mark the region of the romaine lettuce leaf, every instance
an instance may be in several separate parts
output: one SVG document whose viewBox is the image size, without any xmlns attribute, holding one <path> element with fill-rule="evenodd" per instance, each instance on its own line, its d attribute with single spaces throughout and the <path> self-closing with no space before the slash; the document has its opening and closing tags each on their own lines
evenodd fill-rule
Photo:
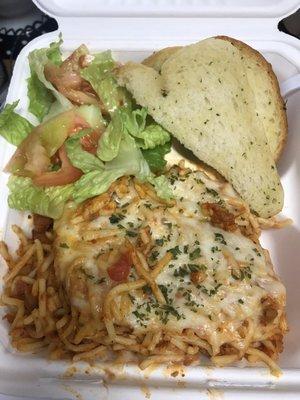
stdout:
<svg viewBox="0 0 300 400">
<path fill-rule="evenodd" d="M 127 131 L 132 135 L 136 137 L 145 129 L 146 125 L 147 111 L 145 108 L 140 108 L 142 109 L 137 109 L 133 111 L 129 109 L 122 109 L 122 117 L 124 121 L 124 125 Z"/>
<path fill-rule="evenodd" d="M 157 124 L 152 124 L 148 126 L 147 126 L 144 130 L 134 135 L 139 146 L 141 148 L 145 150 L 148 149 L 153 149 L 157 146 L 161 146 L 170 141 L 170 134 L 159 125 Z"/>
<path fill-rule="evenodd" d="M 28 78 L 27 83 L 28 92 L 29 104 L 28 110 L 39 119 L 40 123 L 48 113 L 50 109 L 52 104 L 55 100 L 55 98 L 51 92 L 51 91 L 46 88 L 43 83 L 39 80 L 37 75 L 35 71 L 31 71 L 31 76 Z"/>
<path fill-rule="evenodd" d="M 87 199 L 101 194 L 108 190 L 110 186 L 115 180 L 124 175 L 122 170 L 118 169 L 113 169 L 109 171 L 101 171 L 97 170 L 89 172 L 83 175 L 79 180 L 75 182 L 74 187 L 74 191 L 73 198 L 76 203 L 80 203 Z"/>
<path fill-rule="evenodd" d="M 100 109 L 97 106 L 93 105 L 80 105 L 76 111 L 77 115 L 78 114 L 85 119 L 86 122 L 94 129 L 102 129 L 106 126 L 106 122 L 102 116 Z"/>
<path fill-rule="evenodd" d="M 23 117 L 18 114 L 14 111 L 18 104 L 18 100 L 12 104 L 7 104 L 3 110 L 0 115 L 0 135 L 6 139 L 10 143 L 17 146 L 26 138 L 29 133 L 33 128 L 32 124 L 27 120 Z"/>
<path fill-rule="evenodd" d="M 145 149 L 152 149 L 158 145 L 162 145 L 169 141 L 170 141 L 170 134 L 158 124 L 154 123 L 146 125 L 147 111 L 144 107 L 133 111 L 126 109 L 122 109 L 122 118 L 124 122 L 124 127 L 130 135 L 134 136 L 140 148 Z"/>
<path fill-rule="evenodd" d="M 86 135 L 92 131 L 91 129 L 85 129 L 76 134 L 71 136 L 70 138 L 66 140 L 65 145 L 68 157 L 73 165 L 81 170 L 85 173 L 95 170 L 102 170 L 104 167 L 104 165 L 100 159 L 92 154 L 82 149 L 80 141 L 80 137 L 81 138 Z"/>
<path fill-rule="evenodd" d="M 74 185 L 74 193 L 73 197 L 75 202 L 79 203 L 87 199 L 105 192 L 115 180 L 122 176 L 129 175 L 133 175 L 144 181 L 151 173 L 147 163 L 143 157 L 140 150 L 131 136 L 125 133 L 120 142 L 118 154 L 112 161 L 106 163 L 103 171 L 96 170 L 89 172 L 81 177 Z"/>
<path fill-rule="evenodd" d="M 56 42 L 52 42 L 47 49 L 47 56 L 50 61 L 54 64 L 58 66 L 60 66 L 62 63 L 62 56 L 61 52 L 60 47 L 63 42 L 63 41 L 60 34 L 59 40 Z"/>
<path fill-rule="evenodd" d="M 108 112 L 112 114 L 121 106 L 127 106 L 131 104 L 129 93 L 123 88 L 118 85 L 113 75 L 112 71 L 116 64 L 112 58 L 110 50 L 95 55 L 94 59 L 86 68 L 81 69 L 81 76 L 90 83 L 104 104 Z"/>
<path fill-rule="evenodd" d="M 28 211 L 56 219 L 60 217 L 62 214 L 64 206 L 67 200 L 71 198 L 73 191 L 73 184 L 46 188 L 36 187 L 30 178 L 17 177 L 12 175 L 9 179 L 8 186 L 10 193 L 8 197 L 8 203 L 9 207 L 22 211 Z"/>
<path fill-rule="evenodd" d="M 157 173 L 162 171 L 166 165 L 165 155 L 170 152 L 171 148 L 171 141 L 169 141 L 162 145 L 159 145 L 151 149 L 142 150 L 142 153 L 148 164 L 152 172 Z"/>
<path fill-rule="evenodd" d="M 105 161 L 110 161 L 117 155 L 121 138 L 123 133 L 126 132 L 133 136 L 138 146 L 142 149 L 152 149 L 165 144 L 170 141 L 170 134 L 160 126 L 157 124 L 146 125 L 147 110 L 143 108 L 132 111 L 122 107 L 115 112 L 109 125 L 99 142 L 98 153 L 98 157 Z M 164 153 L 161 150 L 160 153 Z"/>
<path fill-rule="evenodd" d="M 92 62 L 87 66 L 89 67 L 82 69 L 82 73 L 88 72 L 93 74 L 92 75 L 98 74 L 97 73 L 100 68 L 104 73 L 111 70 L 115 65 L 115 62 L 113 58 L 110 49 L 99 53 L 93 54 L 93 58 Z"/>
<path fill-rule="evenodd" d="M 133 175 L 137 177 L 142 180 L 146 179 L 151 173 L 148 165 L 134 139 L 128 134 L 124 132 L 120 145 L 118 155 L 111 161 L 106 163 L 105 166 L 106 170 L 114 170 L 120 169 L 123 171 L 123 175 Z"/>
<path fill-rule="evenodd" d="M 57 65 L 61 63 L 60 47 L 62 40 L 57 41 L 59 42 L 51 43 L 50 47 L 38 49 L 31 52 L 28 57 L 31 72 L 31 76 L 28 81 L 29 111 L 37 117 L 41 121 L 47 116 L 53 116 L 60 112 L 70 109 L 72 106 L 71 102 L 56 90 L 52 84 L 45 78 L 44 71 L 45 65 L 50 61 Z"/>
<path fill-rule="evenodd" d="M 167 176 L 161 175 L 157 177 L 154 176 L 154 175 L 150 175 L 147 179 L 149 183 L 151 183 L 154 187 L 157 194 L 160 198 L 167 200 L 174 198 L 169 182 L 166 177 Z"/>
<path fill-rule="evenodd" d="M 119 152 L 120 143 L 123 136 L 124 131 L 124 127 L 121 110 L 117 110 L 112 117 L 112 119 L 107 128 L 101 137 L 99 143 L 97 151 L 97 155 L 101 160 L 106 161 L 110 161 L 116 157 Z"/>
</svg>

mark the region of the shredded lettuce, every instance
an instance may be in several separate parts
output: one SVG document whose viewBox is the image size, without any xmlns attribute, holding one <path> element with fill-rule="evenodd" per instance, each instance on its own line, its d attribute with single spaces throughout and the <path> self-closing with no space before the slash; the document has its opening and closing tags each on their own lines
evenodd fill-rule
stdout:
<svg viewBox="0 0 300 400">
<path fill-rule="evenodd" d="M 95 170 L 103 170 L 104 166 L 103 162 L 97 157 L 82 149 L 80 141 L 80 138 L 88 134 L 93 130 L 90 129 L 85 129 L 76 134 L 72 136 L 67 140 L 66 139 L 65 145 L 68 157 L 73 165 L 81 170 L 85 173 Z"/>
<path fill-rule="evenodd" d="M 81 69 L 81 76 L 90 83 L 104 104 L 107 110 L 111 115 L 121 106 L 130 106 L 130 97 L 128 92 L 117 84 L 116 80 L 113 75 L 113 69 L 116 65 L 109 50 L 95 55 L 93 61 L 85 68 Z"/>
<path fill-rule="evenodd" d="M 33 128 L 32 124 L 26 119 L 18 114 L 14 111 L 18 104 L 18 100 L 12 104 L 7 104 L 3 110 L 0 115 L 0 135 L 6 140 L 10 143 L 17 146 L 26 138 L 29 133 Z"/>
<path fill-rule="evenodd" d="M 153 173 L 157 173 L 162 172 L 166 165 L 165 155 L 170 152 L 171 148 L 171 141 L 169 141 L 162 145 L 159 145 L 151 149 L 142 150 L 142 153 L 150 168 Z"/>
<path fill-rule="evenodd" d="M 28 57 L 31 74 L 28 83 L 29 111 L 41 121 L 47 116 L 48 118 L 68 109 L 72 108 L 72 103 L 58 91 L 54 87 L 45 77 L 44 72 L 44 67 L 49 61 L 59 66 L 61 62 L 60 46 L 62 42 L 61 39 L 57 42 L 51 43 L 50 47 L 38 49 L 31 52 Z"/>
<path fill-rule="evenodd" d="M 68 185 L 45 188 L 36 187 L 30 178 L 19 177 L 11 175 L 8 182 L 8 187 L 10 191 L 8 198 L 9 207 L 22 211 L 28 211 L 53 218 L 59 218 L 62 214 L 66 201 L 71 198 L 73 191 L 73 184 Z"/>
</svg>

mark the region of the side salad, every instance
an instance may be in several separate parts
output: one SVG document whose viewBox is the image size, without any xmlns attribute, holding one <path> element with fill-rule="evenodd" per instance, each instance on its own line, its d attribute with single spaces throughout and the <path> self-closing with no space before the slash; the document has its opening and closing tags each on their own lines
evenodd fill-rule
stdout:
<svg viewBox="0 0 300 400">
<path fill-rule="evenodd" d="M 158 196 L 166 199 L 171 197 L 171 192 L 164 175 L 159 175 L 166 165 L 165 156 L 170 150 L 171 144 L 170 134 L 159 125 L 148 115 L 147 110 L 136 105 L 128 92 L 117 84 L 114 73 L 118 65 L 109 51 L 91 55 L 86 46 L 82 45 L 63 61 L 60 47 L 62 43 L 61 39 L 47 47 L 29 53 L 30 76 L 27 82 L 28 86 L 29 112 L 34 115 L 39 123 L 35 126 L 15 111 L 19 101 L 6 105 L 0 116 L 0 134 L 9 142 L 18 147 L 5 169 L 10 175 L 8 183 L 9 191 L 8 203 L 11 208 L 31 212 L 56 219 L 60 217 L 66 202 L 72 200 L 79 204 L 85 200 L 105 192 L 114 181 L 123 175 L 133 175 L 143 181 L 147 181 L 155 187 Z"/>
</svg>

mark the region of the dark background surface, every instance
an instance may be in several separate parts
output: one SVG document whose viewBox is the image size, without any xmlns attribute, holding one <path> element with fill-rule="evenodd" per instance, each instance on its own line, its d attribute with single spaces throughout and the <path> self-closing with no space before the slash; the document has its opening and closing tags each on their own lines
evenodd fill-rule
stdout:
<svg viewBox="0 0 300 400">
<path fill-rule="evenodd" d="M 7 90 L 13 68 L 14 62 L 19 53 L 26 44 L 38 36 L 56 30 L 58 27 L 56 20 L 45 15 L 29 0 L 0 0 L 0 109 L 5 99 Z"/>
</svg>

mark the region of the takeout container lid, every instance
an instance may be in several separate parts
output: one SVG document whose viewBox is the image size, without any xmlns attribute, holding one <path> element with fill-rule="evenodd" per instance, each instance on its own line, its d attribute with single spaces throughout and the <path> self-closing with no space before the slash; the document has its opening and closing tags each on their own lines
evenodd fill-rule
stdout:
<svg viewBox="0 0 300 400">
<path fill-rule="evenodd" d="M 299 0 L 176 0 L 58 0 L 33 0 L 36 5 L 47 14 L 56 18 L 58 22 L 59 28 L 65 38 L 94 37 L 100 41 L 122 39 L 128 43 L 148 40 L 157 43 L 166 43 L 175 41 L 180 44 L 196 41 L 203 37 L 214 36 L 220 34 L 245 38 L 273 40 L 275 39 L 287 42 L 296 42 L 296 40 L 278 31 L 277 24 L 281 19 L 295 11 L 299 6 Z"/>
<path fill-rule="evenodd" d="M 46 13 L 55 17 L 60 18 L 79 17 L 83 18 L 88 17 L 181 17 L 197 17 L 201 18 L 208 17 L 254 17 L 258 18 L 263 17 L 282 17 L 291 13 L 299 7 L 299 1 L 295 0 L 190 0 L 90 0 L 34 0 L 35 4 Z"/>
<path fill-rule="evenodd" d="M 69 364 L 50 362 L 42 358 L 27 357 L 10 352 L 5 325 L 0 323 L 0 392 L 19 396 L 51 398 L 82 398 L 86 400 L 97 398 L 126 399 L 144 399 L 148 392 L 146 385 L 151 386 L 150 393 L 153 399 L 172 399 L 179 396 L 200 400 L 218 396 L 218 391 L 206 392 L 207 388 L 217 388 L 235 387 L 237 398 L 250 399 L 254 398 L 268 400 L 268 389 L 280 389 L 284 397 L 287 390 L 294 393 L 296 400 L 300 390 L 300 355 L 296 354 L 300 324 L 300 315 L 293 310 L 300 301 L 297 281 L 300 277 L 297 261 L 300 257 L 299 239 L 296 229 L 300 229 L 300 196 L 299 187 L 300 159 L 291 166 L 292 161 L 296 159 L 300 143 L 298 132 L 300 128 L 300 117 L 294 98 L 289 104 L 291 133 L 281 169 L 286 195 L 284 214 L 294 219 L 295 227 L 263 238 L 263 245 L 270 250 L 275 265 L 279 264 L 288 289 L 288 313 L 292 311 L 289 345 L 282 356 L 284 374 L 280 379 L 275 378 L 264 368 L 192 368 L 186 371 L 185 381 L 179 374 L 177 381 L 165 373 L 164 367 L 154 371 L 148 376 L 132 366 L 121 372 L 119 383 L 106 392 L 105 369 L 95 369 L 87 375 L 78 368 L 74 376 L 62 382 L 63 373 L 67 378 Z M 284 90 L 291 91 L 298 85 L 294 78 L 300 70 L 300 41 L 278 31 L 277 25 L 280 20 L 294 11 L 299 5 L 299 0 L 183 0 L 34 0 L 35 4 L 46 13 L 56 18 L 64 39 L 63 50 L 68 52 L 84 42 L 93 52 L 110 48 L 123 59 L 137 60 L 154 50 L 165 46 L 191 43 L 203 38 L 220 34 L 232 36 L 245 41 L 268 56 L 281 82 L 291 78 Z M 29 72 L 27 57 L 30 51 L 46 46 L 58 37 L 58 32 L 53 32 L 37 38 L 24 47 L 16 62 L 6 102 L 21 99 L 17 110 L 28 117 L 26 87 L 25 81 Z M 26 217 L 8 210 L 7 201 L 6 176 L 0 173 L 0 207 L 2 214 L 0 221 L 0 230 L 5 233 L 5 238 L 10 244 L 16 240 L 6 227 L 14 223 L 26 227 Z M 14 149 L 0 138 L 0 166 L 4 166 Z M 293 257 L 295 270 L 291 270 L 289 257 Z M 171 390 L 176 386 L 177 395 Z M 168 390 L 159 391 L 161 386 Z M 279 245 L 283 243 L 289 243 L 284 247 Z"/>
</svg>

